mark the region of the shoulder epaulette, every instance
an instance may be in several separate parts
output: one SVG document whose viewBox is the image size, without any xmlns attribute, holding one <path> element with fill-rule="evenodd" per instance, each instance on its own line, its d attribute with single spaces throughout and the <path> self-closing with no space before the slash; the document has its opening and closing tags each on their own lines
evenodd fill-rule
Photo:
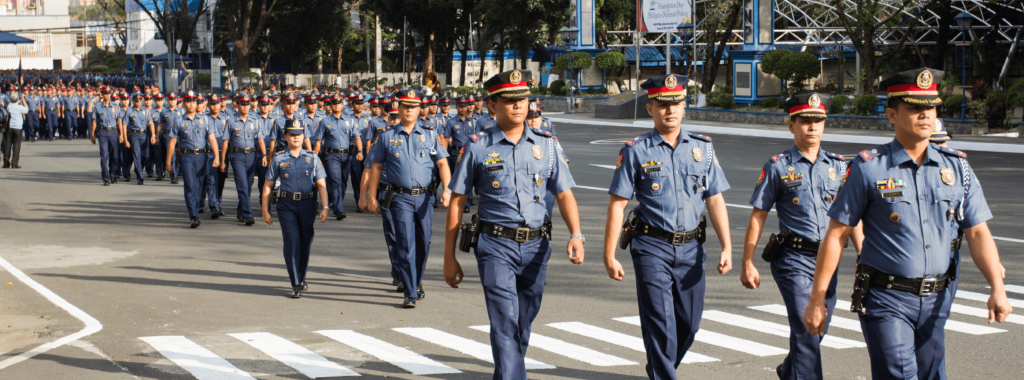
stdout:
<svg viewBox="0 0 1024 380">
<path fill-rule="evenodd" d="M 951 156 L 953 156 L 961 158 L 966 158 L 966 153 L 963 152 L 958 150 L 936 145 L 936 146 L 941 153 Z"/>
<path fill-rule="evenodd" d="M 826 151 L 824 151 L 824 154 L 829 157 L 840 160 L 845 160 L 844 156 L 834 153 Z"/>
<path fill-rule="evenodd" d="M 711 142 L 712 138 L 708 136 L 703 135 L 694 133 L 688 133 L 689 136 L 694 138 L 697 139 L 708 142 Z"/>
<path fill-rule="evenodd" d="M 645 139 L 646 139 L 646 135 L 641 135 L 629 140 L 626 140 L 625 145 L 628 146 L 633 146 L 637 143 Z"/>
<path fill-rule="evenodd" d="M 531 128 L 526 128 L 536 134 L 541 136 L 550 137 L 552 136 L 550 132 L 546 131 L 543 131 L 539 129 Z"/>
<path fill-rule="evenodd" d="M 780 153 L 771 157 L 772 162 L 777 162 L 784 158 L 788 156 L 790 154 L 787 152 L 783 152 L 781 153 Z"/>
<path fill-rule="evenodd" d="M 473 142 L 477 142 L 480 140 L 481 136 L 481 134 L 470 134 L 469 137 Z"/>
<path fill-rule="evenodd" d="M 858 153 L 858 154 L 864 162 L 870 161 L 873 157 L 872 153 L 868 150 L 864 150 Z"/>
</svg>

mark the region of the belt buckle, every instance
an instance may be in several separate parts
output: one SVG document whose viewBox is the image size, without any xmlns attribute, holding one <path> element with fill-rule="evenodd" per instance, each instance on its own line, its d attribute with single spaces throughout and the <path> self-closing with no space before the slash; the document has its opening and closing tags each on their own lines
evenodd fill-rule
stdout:
<svg viewBox="0 0 1024 380">
<path fill-rule="evenodd" d="M 927 279 L 922 279 L 918 294 L 920 296 L 929 296 L 934 294 L 937 287 L 938 281 L 936 278 L 929 278 Z"/>
<path fill-rule="evenodd" d="M 670 242 L 674 245 L 680 245 L 685 244 L 686 240 L 686 233 L 684 232 L 677 232 L 672 234 L 672 242 Z"/>
<path fill-rule="evenodd" d="M 413 196 L 418 196 L 420 195 L 422 190 L 420 189 L 410 189 L 410 195 Z"/>
<path fill-rule="evenodd" d="M 515 231 L 515 236 L 514 240 L 517 242 L 523 243 L 528 241 L 529 228 L 523 227 L 521 228 L 517 228 Z"/>
<path fill-rule="evenodd" d="M 302 193 L 298 193 L 298 192 L 292 194 L 292 200 L 297 201 L 301 201 Z"/>
</svg>

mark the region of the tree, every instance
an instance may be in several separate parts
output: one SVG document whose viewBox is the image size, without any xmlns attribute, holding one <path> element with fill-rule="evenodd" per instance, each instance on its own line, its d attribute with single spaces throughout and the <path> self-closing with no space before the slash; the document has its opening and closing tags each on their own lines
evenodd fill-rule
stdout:
<svg viewBox="0 0 1024 380">
<path fill-rule="evenodd" d="M 266 23 L 278 0 L 219 0 L 217 10 L 222 13 L 227 26 L 226 30 L 228 37 L 235 45 L 234 56 L 236 57 L 234 66 L 238 72 L 249 72 L 249 60 L 250 52 L 256 45 L 259 36 L 265 32 Z"/>
<path fill-rule="evenodd" d="M 784 49 L 775 49 L 766 54 L 762 60 L 761 65 L 761 71 L 767 74 L 774 75 L 788 84 L 787 96 L 795 95 L 803 92 L 806 86 L 804 81 L 818 76 L 821 72 L 820 62 L 816 56 L 810 53 L 804 52 L 796 52 Z"/>
<path fill-rule="evenodd" d="M 126 16 L 124 10 L 124 4 L 123 0 L 97 0 L 96 3 L 107 15 L 110 20 L 114 23 L 114 29 L 119 31 L 112 39 L 115 44 L 115 50 L 120 50 L 124 52 L 127 40 L 127 30 L 124 26 Z"/>
<path fill-rule="evenodd" d="M 594 62 L 597 67 L 603 70 L 614 70 L 611 76 L 621 76 L 621 70 L 626 66 L 625 56 L 621 53 L 612 51 L 597 54 L 594 58 Z"/>
<path fill-rule="evenodd" d="M 711 92 L 718 72 L 722 55 L 728 48 L 727 44 L 732 36 L 733 30 L 739 27 L 741 2 L 737 0 L 716 0 L 705 2 L 703 7 L 698 7 L 698 10 L 704 10 L 703 23 L 706 39 L 706 45 L 704 49 L 704 58 L 703 67 L 707 69 L 703 71 L 701 79 L 701 93 L 707 94 Z"/>
<path fill-rule="evenodd" d="M 319 59 L 327 41 L 340 35 L 347 34 L 350 28 L 349 19 L 345 16 L 347 11 L 341 2 L 330 0 L 278 0 L 275 10 L 271 15 L 268 24 L 268 38 L 271 51 L 284 57 L 292 63 L 292 72 L 297 74 L 299 65 Z"/>
<path fill-rule="evenodd" d="M 858 0 L 855 4 L 847 0 L 832 0 L 836 9 L 836 16 L 861 59 L 861 66 L 864 72 L 863 91 L 867 93 L 875 92 L 875 80 L 878 76 L 881 68 L 891 59 L 900 52 L 911 34 L 910 30 L 904 30 L 899 40 L 895 46 L 875 47 L 876 39 L 883 34 L 899 32 L 899 28 L 912 28 L 917 22 L 916 17 L 908 17 L 904 11 L 912 4 L 918 3 L 916 0 L 884 0 Z M 882 54 L 876 57 L 876 51 Z"/>
</svg>

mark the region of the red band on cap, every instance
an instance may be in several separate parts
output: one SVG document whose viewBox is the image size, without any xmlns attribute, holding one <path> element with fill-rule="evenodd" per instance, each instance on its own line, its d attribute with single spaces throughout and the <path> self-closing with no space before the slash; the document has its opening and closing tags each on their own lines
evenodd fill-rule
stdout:
<svg viewBox="0 0 1024 380">
<path fill-rule="evenodd" d="M 915 84 L 904 84 L 888 87 L 887 90 L 888 96 L 937 96 L 938 94 L 937 88 L 939 84 L 933 83 L 926 88 L 921 88 Z"/>
<path fill-rule="evenodd" d="M 668 95 L 682 95 L 682 89 L 679 85 L 677 87 L 670 89 L 666 87 L 654 87 L 647 90 L 649 97 L 655 97 L 663 94 Z"/>
<path fill-rule="evenodd" d="M 526 83 L 521 81 L 521 82 L 513 84 L 512 83 L 502 84 L 495 85 L 488 88 L 488 93 L 493 94 L 500 92 L 507 91 L 515 89 L 527 89 Z"/>
<path fill-rule="evenodd" d="M 789 113 L 791 116 L 798 113 L 826 113 L 826 108 L 824 105 L 820 105 L 817 107 L 812 107 L 807 104 L 798 105 L 790 108 Z"/>
</svg>

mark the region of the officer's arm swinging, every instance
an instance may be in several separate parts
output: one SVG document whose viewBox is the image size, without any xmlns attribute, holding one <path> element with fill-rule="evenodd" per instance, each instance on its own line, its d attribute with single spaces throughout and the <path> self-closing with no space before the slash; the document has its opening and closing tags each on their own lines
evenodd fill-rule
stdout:
<svg viewBox="0 0 1024 380">
<path fill-rule="evenodd" d="M 844 243 L 852 233 L 855 228 L 844 224 L 834 219 L 830 218 L 829 226 L 819 248 L 817 258 L 813 284 L 809 301 L 806 307 L 803 320 L 808 333 L 824 336 L 825 324 L 828 318 L 826 306 L 824 302 L 831 279 L 840 262 Z"/>
<path fill-rule="evenodd" d="M 616 280 L 623 281 L 625 274 L 621 264 L 615 257 L 616 249 L 616 244 L 620 236 L 624 212 L 629 200 L 611 193 L 607 214 L 605 229 L 604 252 L 604 264 L 609 277 Z"/>
<path fill-rule="evenodd" d="M 166 166 L 165 168 L 167 172 L 173 173 L 172 160 L 174 156 L 175 146 L 176 146 L 177 138 L 171 137 L 169 141 L 166 156 Z"/>
<path fill-rule="evenodd" d="M 751 212 L 746 231 L 744 241 L 740 280 L 743 286 L 749 289 L 757 289 L 760 284 L 759 274 L 753 263 L 754 255 L 757 244 L 762 234 L 764 223 L 769 211 L 754 207 Z"/>
<path fill-rule="evenodd" d="M 451 171 L 448 167 L 447 158 L 443 158 L 436 161 L 435 163 L 438 169 L 439 176 L 441 177 L 442 185 L 442 189 L 447 189 L 451 178 Z M 451 196 L 448 192 L 444 191 L 442 194 L 442 204 L 444 207 L 448 207 L 450 203 L 450 196 Z"/>
<path fill-rule="evenodd" d="M 571 234 L 583 234 L 580 227 L 578 206 L 571 189 L 568 189 L 554 196 L 558 206 L 560 213 L 568 228 Z M 577 238 L 570 238 L 567 247 L 567 254 L 573 264 L 581 264 L 584 259 L 584 244 Z"/>
<path fill-rule="evenodd" d="M 963 229 L 964 235 L 967 241 L 974 262 L 985 278 L 991 288 L 990 297 L 988 301 L 988 307 L 989 311 L 988 320 L 990 324 L 996 321 L 1003 323 L 1012 310 L 1007 299 L 1001 274 L 1002 270 L 998 251 L 986 222 L 982 222 L 977 225 Z"/>
<path fill-rule="evenodd" d="M 216 145 L 216 140 L 215 136 L 211 134 L 207 136 L 209 143 L 212 148 L 214 156 L 214 161 L 213 159 L 212 167 L 219 167 L 220 157 L 220 147 Z"/>
<path fill-rule="evenodd" d="M 456 258 L 455 250 L 460 228 L 463 218 L 463 212 L 468 195 L 453 192 L 449 201 L 449 205 L 447 215 L 445 221 L 445 240 L 443 266 L 444 279 L 449 286 L 457 289 L 464 276 L 462 269 Z"/>
<path fill-rule="evenodd" d="M 720 274 L 724 274 L 731 270 L 732 266 L 732 251 L 728 217 L 723 195 L 720 193 L 705 199 L 707 205 L 707 209 L 712 221 L 712 225 L 719 239 L 722 249 L 718 270 Z"/>
<path fill-rule="evenodd" d="M 366 194 L 377 194 L 378 187 L 383 167 L 383 163 L 373 162 L 371 168 L 371 172 L 368 181 L 368 186 Z M 379 215 L 379 204 L 374 196 L 369 196 L 367 199 L 367 208 L 376 215 Z"/>
</svg>

